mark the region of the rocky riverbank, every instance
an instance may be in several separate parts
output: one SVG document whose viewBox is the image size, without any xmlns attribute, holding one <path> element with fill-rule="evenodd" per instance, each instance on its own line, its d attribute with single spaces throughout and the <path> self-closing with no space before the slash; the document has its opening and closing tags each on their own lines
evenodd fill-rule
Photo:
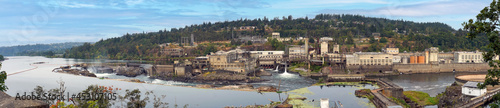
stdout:
<svg viewBox="0 0 500 108">
<path fill-rule="evenodd" d="M 211 72 L 206 72 L 202 74 L 194 75 L 193 74 L 184 76 L 179 76 L 163 77 L 161 76 L 149 77 L 152 78 L 164 80 L 170 80 L 182 82 L 191 83 L 207 84 L 222 85 L 238 85 L 246 83 L 252 83 L 257 82 L 268 81 L 266 80 L 260 79 L 260 77 L 254 77 L 236 73 L 228 72 L 218 72 L 215 71 Z"/>
<path fill-rule="evenodd" d="M 149 75 L 144 68 L 137 66 L 111 66 L 100 65 L 96 66 L 89 66 L 94 72 L 99 73 L 115 73 L 118 75 L 129 77 L 135 77 L 139 75 L 147 75 L 151 77 L 149 78 L 155 79 L 159 79 L 169 81 L 176 81 L 188 83 L 208 84 L 219 85 L 239 85 L 249 83 L 259 82 L 268 81 L 259 78 L 261 77 L 254 77 L 252 73 L 252 75 L 247 75 L 239 73 L 232 72 L 226 71 L 217 71 L 205 72 L 201 74 L 197 73 L 195 74 L 187 71 L 184 75 L 177 75 L 172 72 L 160 72 L 163 74 Z M 72 74 L 93 77 L 97 76 L 93 73 L 89 72 L 86 68 L 87 68 L 87 64 L 76 64 L 72 66 L 62 66 L 53 70 L 55 72 L 60 72 Z M 271 74 L 267 72 L 258 72 L 255 76 L 264 76 Z M 82 67 L 85 66 L 85 68 Z"/>
<path fill-rule="evenodd" d="M 81 67 L 83 66 L 79 64 L 78 65 L 76 64 L 73 66 L 61 66 L 60 68 L 56 68 L 52 71 L 55 72 L 66 73 L 76 75 L 78 75 L 91 77 L 95 77 L 97 76 L 93 73 L 89 72 L 86 68 L 86 65 L 85 67 Z"/>
<path fill-rule="evenodd" d="M 460 85 L 455 82 L 451 86 L 447 87 L 445 92 L 438 94 L 437 98 L 439 99 L 438 107 L 443 108 L 459 107 L 460 106 L 456 106 L 454 105 L 458 105 L 462 103 L 465 103 L 466 101 L 471 99 L 471 97 L 465 96 L 462 95 L 462 91 L 461 85 Z"/>
<path fill-rule="evenodd" d="M 116 66 L 118 67 L 114 67 L 114 69 L 116 73 L 116 75 L 120 75 L 130 77 L 135 77 L 142 74 L 148 74 L 145 71 L 138 67 L 130 67 L 120 66 Z"/>
</svg>

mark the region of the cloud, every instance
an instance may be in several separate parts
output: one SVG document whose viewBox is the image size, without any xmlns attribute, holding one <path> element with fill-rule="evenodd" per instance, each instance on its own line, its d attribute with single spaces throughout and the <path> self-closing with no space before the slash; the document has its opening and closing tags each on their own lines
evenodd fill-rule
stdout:
<svg viewBox="0 0 500 108">
<path fill-rule="evenodd" d="M 262 8 L 269 7 L 270 5 L 269 3 L 258 0 L 215 0 L 213 1 L 217 1 L 219 5 L 219 7 L 229 7 L 234 9 L 241 8 Z"/>
<path fill-rule="evenodd" d="M 367 4 L 386 4 L 390 3 L 382 0 L 316 0 L 313 2 L 306 0 L 294 0 L 292 1 L 287 1 L 275 3 L 271 4 L 272 8 L 287 9 L 307 8 L 329 7 L 335 6 L 348 5 L 356 4 L 360 3 Z"/>
<path fill-rule="evenodd" d="M 426 2 L 420 2 L 419 4 L 403 5 L 392 4 L 388 6 L 375 9 L 352 9 L 348 10 L 332 9 L 324 9 L 317 12 L 319 13 L 349 13 L 353 14 L 372 15 L 380 16 L 399 17 L 419 17 L 434 16 L 449 15 L 472 14 L 478 13 L 485 6 L 489 4 L 486 2 L 477 1 L 463 0 L 457 1 L 448 1 Z"/>
<path fill-rule="evenodd" d="M 67 2 L 65 3 L 61 3 L 60 6 L 72 8 L 95 8 L 96 6 L 97 5 L 90 4 L 86 4 L 71 2 Z"/>
<path fill-rule="evenodd" d="M 262 0 L 172 0 L 168 2 L 171 3 L 175 5 L 186 7 L 186 6 L 193 7 L 199 6 L 202 5 L 212 5 L 217 6 L 221 8 L 225 8 L 227 9 L 232 8 L 230 9 L 245 8 L 260 8 L 267 7 L 271 4 Z"/>
<path fill-rule="evenodd" d="M 132 6 L 143 3 L 144 0 L 126 0 L 125 3 L 130 6 Z"/>
<path fill-rule="evenodd" d="M 157 31 L 161 29 L 166 29 L 182 27 L 205 22 L 227 21 L 236 20 L 243 18 L 261 18 L 266 15 L 269 18 L 291 15 L 295 17 L 313 16 L 320 13 L 357 14 L 394 19 L 394 18 L 416 21 L 449 22 L 450 25 L 459 25 L 461 20 L 471 18 L 492 1 L 485 0 L 411 0 L 337 0 L 275 0 L 271 1 L 255 0 L 170 0 L 166 1 L 160 0 L 58 0 L 36 1 L 0 1 L 0 28 L 0 32 L 14 34 L 21 34 L 26 26 L 22 19 L 25 17 L 31 21 L 37 13 L 47 13 L 43 8 L 60 8 L 55 14 L 47 19 L 47 24 L 36 26 L 37 32 L 24 37 L 8 36 L 7 40 L 12 40 L 19 43 L 30 42 L 46 42 L 51 40 L 58 41 L 79 41 L 74 39 L 92 40 L 96 41 L 104 37 L 120 36 L 126 33 L 130 33 L 146 31 Z"/>
<path fill-rule="evenodd" d="M 200 13 L 200 12 L 189 9 L 176 9 L 174 10 L 169 11 L 166 13 L 170 14 L 185 15 L 204 15 L 208 13 Z"/>
</svg>

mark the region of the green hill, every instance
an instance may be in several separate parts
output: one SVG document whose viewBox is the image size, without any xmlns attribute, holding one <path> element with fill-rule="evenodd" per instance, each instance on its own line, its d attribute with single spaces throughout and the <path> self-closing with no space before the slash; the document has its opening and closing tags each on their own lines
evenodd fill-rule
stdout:
<svg viewBox="0 0 500 108">
<path fill-rule="evenodd" d="M 479 37 L 474 40 L 470 40 L 465 37 L 466 33 L 461 30 L 455 30 L 448 25 L 437 22 L 428 22 L 424 23 L 401 20 L 393 20 L 382 18 L 367 17 L 359 15 L 346 15 L 320 14 L 312 18 L 305 17 L 297 18 L 290 16 L 280 18 L 276 17 L 272 19 L 266 17 L 254 19 L 241 19 L 234 21 L 214 22 L 216 23 L 209 22 L 187 26 L 180 28 L 173 28 L 169 30 L 164 29 L 157 32 L 127 34 L 123 36 L 98 41 L 94 44 L 87 43 L 81 46 L 72 48 L 65 53 L 64 57 L 77 58 L 97 58 L 120 59 L 137 59 L 158 56 L 158 44 L 174 42 L 179 42 L 181 37 L 188 37 L 193 34 L 196 42 L 207 41 L 221 41 L 230 40 L 242 36 L 259 36 L 270 37 L 272 32 L 280 32 L 281 37 L 302 37 L 306 36 L 311 38 L 328 37 L 332 37 L 334 42 L 348 47 L 367 46 L 367 47 L 358 48 L 363 51 L 379 51 L 381 47 L 398 47 L 403 51 L 421 51 L 429 47 L 435 46 L 445 51 L 462 50 L 476 50 L 487 44 L 486 37 Z M 378 34 L 385 39 L 383 43 L 375 42 L 368 43 L 354 41 L 365 38 L 373 38 L 372 34 Z M 198 49 L 202 49 L 206 46 L 199 46 Z"/>
<path fill-rule="evenodd" d="M 49 52 L 47 51 L 59 52 L 62 54 L 65 50 L 73 47 L 83 45 L 83 42 L 65 42 L 67 43 L 62 43 L 44 44 L 25 45 L 10 46 L 6 47 L 0 47 L 0 55 L 8 56 L 23 55 L 27 55 L 27 53 L 42 52 Z"/>
</svg>

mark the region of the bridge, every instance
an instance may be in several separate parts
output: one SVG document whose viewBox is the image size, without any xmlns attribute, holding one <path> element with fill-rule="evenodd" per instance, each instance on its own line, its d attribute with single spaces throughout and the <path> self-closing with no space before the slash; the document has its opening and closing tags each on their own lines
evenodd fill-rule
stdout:
<svg viewBox="0 0 500 108">
<path fill-rule="evenodd" d="M 457 108 L 473 108 L 478 107 L 493 99 L 493 95 L 494 95 L 500 92 L 500 88 L 496 88 L 496 89 L 489 91 L 485 94 L 477 97 L 472 98 L 470 101 L 468 101 L 465 103 L 461 105 L 457 105 L 460 106 Z"/>
</svg>

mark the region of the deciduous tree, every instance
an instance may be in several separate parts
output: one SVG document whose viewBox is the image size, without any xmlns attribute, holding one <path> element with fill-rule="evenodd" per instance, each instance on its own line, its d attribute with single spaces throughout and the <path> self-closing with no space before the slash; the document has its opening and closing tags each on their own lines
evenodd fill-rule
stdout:
<svg viewBox="0 0 500 108">
<path fill-rule="evenodd" d="M 5 84 L 5 81 L 7 77 L 7 75 L 5 71 L 1 71 L 0 74 L 0 91 L 6 92 L 4 91 L 8 90 L 8 88 Z M 2 65 L 0 62 L 0 70 L 2 66 Z"/>
<path fill-rule="evenodd" d="M 483 84 L 479 84 L 479 88 L 484 88 L 488 85 L 493 85 L 491 86 L 499 85 L 500 73 L 499 67 L 500 65 L 500 60 L 494 60 L 494 57 L 500 55 L 500 45 L 499 34 L 500 14 L 500 3 L 495 0 L 489 6 L 480 11 L 480 13 L 476 16 L 476 20 L 470 19 L 469 21 L 462 24 L 464 26 L 464 30 L 468 32 L 467 37 L 471 39 L 475 38 L 479 35 L 484 34 L 488 37 L 489 44 L 486 45 L 488 49 L 483 55 L 484 59 L 493 69 L 488 70 L 488 75 L 487 73 L 485 81 Z"/>
</svg>

